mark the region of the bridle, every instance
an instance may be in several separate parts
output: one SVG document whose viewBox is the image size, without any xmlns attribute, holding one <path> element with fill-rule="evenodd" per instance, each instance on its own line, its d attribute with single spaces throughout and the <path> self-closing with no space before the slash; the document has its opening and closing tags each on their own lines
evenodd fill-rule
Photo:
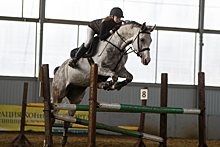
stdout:
<svg viewBox="0 0 220 147">
<path fill-rule="evenodd" d="M 148 48 L 145 48 L 141 49 L 139 44 L 140 42 L 140 41 L 139 37 L 140 39 L 139 35 L 143 33 L 150 34 L 152 33 L 148 32 L 143 31 L 145 30 L 142 31 L 139 30 L 139 31 L 135 38 L 131 43 L 127 43 L 124 39 L 118 32 L 117 30 L 116 32 L 117 34 L 120 38 L 126 45 L 126 46 L 130 44 L 133 44 L 137 38 L 138 46 L 138 51 L 135 50 L 131 47 L 128 48 L 125 52 L 125 54 L 129 54 L 129 53 L 133 52 L 139 56 L 141 57 L 141 54 L 140 53 L 147 50 L 149 51 L 150 50 L 149 46 Z M 119 50 L 124 52 L 124 50 L 121 50 L 121 49 L 117 47 Z M 129 52 L 128 53 L 129 50 L 133 50 Z M 114 46 L 116 47 L 115 44 Z"/>
<path fill-rule="evenodd" d="M 139 40 L 140 42 L 139 35 L 142 33 L 150 34 L 150 32 L 146 32 L 142 31 L 141 33 L 140 29 L 137 35 L 133 41 L 132 40 L 132 45 L 134 43 L 137 38 L 137 40 L 138 44 L 137 42 L 138 46 L 138 51 L 137 52 L 134 50 L 138 57 L 139 55 L 141 58 L 141 54 L 140 53 L 147 50 L 149 51 L 151 49 L 149 47 L 147 48 L 140 49 Z"/>
<path fill-rule="evenodd" d="M 146 30 L 140 31 L 140 29 L 137 35 L 134 40 L 130 43 L 131 42 L 127 43 L 124 39 L 118 32 L 117 30 L 116 32 L 117 34 L 120 38 L 126 45 L 127 47 L 129 44 L 133 44 L 137 38 L 138 44 L 137 42 L 138 46 L 138 51 L 134 50 L 133 47 L 129 47 L 127 50 L 123 50 L 121 49 L 117 46 L 111 42 L 107 40 L 105 41 L 107 42 L 113 46 L 120 51 L 121 55 L 121 56 L 115 67 L 113 71 L 115 71 L 119 64 L 122 59 L 123 56 L 133 52 L 136 54 L 138 55 L 136 56 L 142 57 L 140 53 L 147 50 L 149 51 L 150 49 L 149 47 L 147 48 L 140 49 L 140 45 L 139 44 L 140 40 L 139 37 L 140 39 L 139 35 L 142 33 L 152 34 L 149 32 L 144 31 Z M 129 52 L 127 51 L 132 50 Z"/>
</svg>

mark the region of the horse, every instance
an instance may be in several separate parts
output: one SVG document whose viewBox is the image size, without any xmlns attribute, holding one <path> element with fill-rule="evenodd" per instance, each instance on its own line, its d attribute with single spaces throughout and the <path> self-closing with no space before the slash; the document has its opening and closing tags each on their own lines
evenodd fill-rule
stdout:
<svg viewBox="0 0 220 147">
<path fill-rule="evenodd" d="M 104 41 L 99 40 L 92 59 L 97 64 L 98 68 L 98 81 L 97 88 L 107 90 L 120 90 L 124 86 L 131 82 L 134 76 L 126 70 L 125 65 L 129 53 L 133 52 L 137 54 L 141 59 L 142 64 L 148 65 L 151 59 L 150 56 L 150 45 L 152 41 L 151 36 L 151 32 L 155 29 L 156 25 L 154 26 L 146 26 L 146 23 L 140 24 L 134 21 L 129 21 L 122 23 L 121 27 L 106 40 Z M 79 104 L 82 100 L 85 94 L 85 90 L 90 84 L 90 65 L 86 58 L 80 58 L 75 69 L 67 65 L 72 58 L 68 58 L 60 67 L 56 68 L 55 73 L 52 84 L 52 93 L 51 95 L 52 103 L 61 103 L 63 98 L 66 96 L 70 104 Z M 63 135 L 61 142 L 61 146 L 65 146 L 67 139 L 67 133 L 70 122 L 64 122 Z M 69 110 L 66 114 L 70 116 L 74 116 L 75 112 Z M 124 81 L 118 82 L 118 77 L 126 79 Z M 57 114 L 59 110 L 54 110 L 53 113 Z M 134 47 L 127 49 L 130 44 Z M 52 119 L 53 124 L 56 119 Z"/>
</svg>

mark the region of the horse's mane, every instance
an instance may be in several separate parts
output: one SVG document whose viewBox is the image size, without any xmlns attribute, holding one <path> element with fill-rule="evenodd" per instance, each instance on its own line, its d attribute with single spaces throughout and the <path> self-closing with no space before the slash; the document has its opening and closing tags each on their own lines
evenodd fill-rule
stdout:
<svg viewBox="0 0 220 147">
<path fill-rule="evenodd" d="M 134 27 L 141 27 L 141 24 L 137 23 L 139 22 L 127 20 L 126 21 L 122 21 L 124 22 L 123 25 L 123 26 L 126 25 L 131 25 L 132 29 Z"/>
</svg>

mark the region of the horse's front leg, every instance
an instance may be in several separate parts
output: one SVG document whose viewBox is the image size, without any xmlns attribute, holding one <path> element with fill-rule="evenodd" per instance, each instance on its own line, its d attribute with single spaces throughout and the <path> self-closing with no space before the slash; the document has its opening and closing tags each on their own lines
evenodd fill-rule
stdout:
<svg viewBox="0 0 220 147">
<path fill-rule="evenodd" d="M 127 79 L 121 82 L 116 82 L 112 87 L 112 89 L 116 89 L 119 90 L 124 86 L 131 82 L 133 79 L 132 73 L 131 75 L 128 71 L 127 71 L 125 67 L 124 67 L 117 73 L 118 75 L 118 77 L 125 78 Z"/>
<path fill-rule="evenodd" d="M 97 88 L 107 90 L 115 90 L 111 88 L 113 87 L 112 86 L 118 81 L 118 75 L 114 72 L 107 68 L 99 68 L 98 74 L 104 76 L 113 78 L 112 79 L 111 81 L 107 81 L 98 83 Z"/>
</svg>

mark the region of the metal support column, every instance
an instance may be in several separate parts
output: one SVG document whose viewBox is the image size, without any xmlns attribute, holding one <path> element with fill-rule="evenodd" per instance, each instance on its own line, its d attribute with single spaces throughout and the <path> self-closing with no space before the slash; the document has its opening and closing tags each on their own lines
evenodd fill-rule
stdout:
<svg viewBox="0 0 220 147">
<path fill-rule="evenodd" d="M 198 119 L 199 117 L 199 147 L 207 147 L 206 140 L 206 113 L 205 109 L 206 111 L 205 102 L 205 76 L 203 72 L 199 72 L 198 75 L 198 97 L 199 109 L 201 110 L 201 114 L 200 112 Z"/>
<path fill-rule="evenodd" d="M 40 39 L 39 43 L 40 41 L 39 48 L 39 66 L 43 65 L 42 64 L 42 59 L 43 45 L 43 27 L 45 19 L 45 0 L 40 0 L 40 12 L 39 16 L 40 20 L 39 18 L 40 26 Z"/>
<path fill-rule="evenodd" d="M 90 76 L 90 87 L 89 104 L 89 115 L 88 132 L 88 147 L 95 147 L 96 145 L 96 116 L 97 100 L 97 89 L 98 73 L 98 68 L 97 64 L 93 64 L 91 65 Z"/>
<path fill-rule="evenodd" d="M 53 147 L 52 130 L 51 111 L 50 94 L 50 89 L 49 72 L 49 66 L 48 64 L 44 64 L 42 67 L 42 72 L 43 88 L 44 104 L 44 114 L 45 130 L 45 147 Z"/>
<path fill-rule="evenodd" d="M 168 74 L 166 73 L 162 73 L 161 76 L 161 91 L 160 95 L 161 95 L 160 103 L 160 107 L 167 107 L 168 95 Z M 164 142 L 160 143 L 159 147 L 167 147 L 167 113 L 161 113 L 160 116 L 160 138 L 161 136 L 164 140 Z"/>
<path fill-rule="evenodd" d="M 199 72 L 203 71 L 202 70 L 202 54 L 203 50 L 202 52 L 203 47 L 204 43 L 203 45 L 203 41 L 204 25 L 204 14 L 205 0 L 200 0 L 199 9 L 199 32 L 200 36 L 199 51 Z"/>
</svg>

